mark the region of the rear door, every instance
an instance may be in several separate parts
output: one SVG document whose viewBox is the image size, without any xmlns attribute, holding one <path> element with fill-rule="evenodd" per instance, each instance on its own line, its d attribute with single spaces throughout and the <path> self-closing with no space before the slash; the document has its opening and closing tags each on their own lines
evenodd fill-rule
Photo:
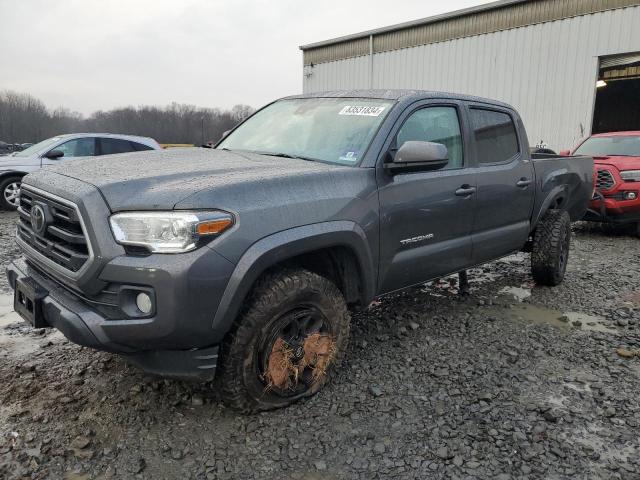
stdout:
<svg viewBox="0 0 640 480">
<path fill-rule="evenodd" d="M 525 243 L 530 232 L 530 219 L 533 207 L 535 186 L 533 169 L 528 152 L 528 144 L 526 138 L 516 126 L 519 121 L 510 110 L 498 107 L 472 104 L 468 107 L 477 167 L 477 189 L 476 212 L 473 224 L 473 263 L 478 263 L 496 258 L 521 248 Z"/>
<path fill-rule="evenodd" d="M 379 278 L 379 292 L 383 293 L 426 281 L 446 273 L 454 272 L 467 266 L 471 260 L 471 231 L 475 202 L 475 175 L 469 162 L 469 145 L 463 105 L 458 102 L 436 102 L 424 101 L 409 107 L 398 120 L 384 148 L 385 156 L 392 155 L 405 141 L 414 140 L 437 142 L 446 145 L 449 153 L 449 164 L 441 170 L 390 175 L 383 167 L 384 158 L 380 159 L 377 170 L 381 219 L 381 244 Z"/>
</svg>

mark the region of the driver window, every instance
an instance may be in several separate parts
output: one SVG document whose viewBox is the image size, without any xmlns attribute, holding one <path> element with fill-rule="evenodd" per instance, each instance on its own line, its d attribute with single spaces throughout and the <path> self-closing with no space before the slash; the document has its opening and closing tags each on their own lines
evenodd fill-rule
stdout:
<svg viewBox="0 0 640 480">
<path fill-rule="evenodd" d="M 54 148 L 53 150 L 61 150 L 64 154 L 63 158 L 94 156 L 95 154 L 95 140 L 91 137 L 86 137 L 84 138 L 80 138 L 68 141 Z"/>
<path fill-rule="evenodd" d="M 427 107 L 412 113 L 403 124 L 396 137 L 396 148 L 400 148 L 406 141 L 424 141 L 444 144 L 448 149 L 449 161 L 443 170 L 463 168 L 463 151 L 461 131 L 456 107 Z"/>
</svg>

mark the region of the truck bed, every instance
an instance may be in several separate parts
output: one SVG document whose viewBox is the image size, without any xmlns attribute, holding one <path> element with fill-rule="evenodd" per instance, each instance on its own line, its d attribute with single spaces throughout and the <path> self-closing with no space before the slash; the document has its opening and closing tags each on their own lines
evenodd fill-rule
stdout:
<svg viewBox="0 0 640 480">
<path fill-rule="evenodd" d="M 534 209 L 534 214 L 546 211 L 548 206 L 544 204 L 551 198 L 556 198 L 555 202 L 569 213 L 572 221 L 576 221 L 582 219 L 593 193 L 593 180 L 594 162 L 592 157 L 584 156 L 564 156 L 548 154 L 531 154 L 535 174 L 537 191 Z M 559 191 L 563 191 L 567 194 L 560 195 L 559 199 L 555 194 Z M 540 218 L 534 218 L 531 222 L 535 225 Z"/>
</svg>

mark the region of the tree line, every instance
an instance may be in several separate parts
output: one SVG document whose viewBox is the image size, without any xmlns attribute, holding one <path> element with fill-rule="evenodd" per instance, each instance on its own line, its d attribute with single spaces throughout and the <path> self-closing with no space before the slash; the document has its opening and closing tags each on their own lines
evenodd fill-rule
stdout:
<svg viewBox="0 0 640 480">
<path fill-rule="evenodd" d="M 165 107 L 147 106 L 117 108 L 106 111 L 97 111 L 87 117 L 62 107 L 52 110 L 48 109 L 42 101 L 28 94 L 11 91 L 2 91 L 0 95 L 0 140 L 9 143 L 34 143 L 60 134 L 86 132 L 115 133 L 145 136 L 154 138 L 160 143 L 183 143 L 199 145 L 220 139 L 224 131 L 231 129 L 254 111 L 252 107 L 245 105 L 236 105 L 230 110 L 197 107 L 193 105 L 173 103 Z"/>
</svg>

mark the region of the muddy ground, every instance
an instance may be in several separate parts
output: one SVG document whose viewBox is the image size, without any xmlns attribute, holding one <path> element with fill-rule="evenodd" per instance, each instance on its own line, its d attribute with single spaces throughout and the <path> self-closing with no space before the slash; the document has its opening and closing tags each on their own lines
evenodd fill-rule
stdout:
<svg viewBox="0 0 640 480">
<path fill-rule="evenodd" d="M 461 299 L 448 280 L 381 300 L 353 318 L 352 339 L 345 364 L 329 386 L 312 399 L 280 411 L 245 417 L 222 406 L 216 393 L 207 385 L 194 385 L 146 376 L 114 355 L 92 351 L 69 343 L 57 332 L 29 329 L 11 312 L 11 297 L 0 295 L 0 478 L 125 478 L 270 479 L 481 478 L 485 479 L 640 478 L 640 356 L 633 356 L 640 352 L 640 240 L 625 232 L 576 225 L 566 283 L 554 289 L 533 287 L 526 253 L 513 256 L 472 271 L 472 295 Z M 14 214 L 0 213 L 0 263 L 18 254 L 12 242 Z M 0 291 L 8 293 L 5 278 L 1 278 Z"/>
</svg>

